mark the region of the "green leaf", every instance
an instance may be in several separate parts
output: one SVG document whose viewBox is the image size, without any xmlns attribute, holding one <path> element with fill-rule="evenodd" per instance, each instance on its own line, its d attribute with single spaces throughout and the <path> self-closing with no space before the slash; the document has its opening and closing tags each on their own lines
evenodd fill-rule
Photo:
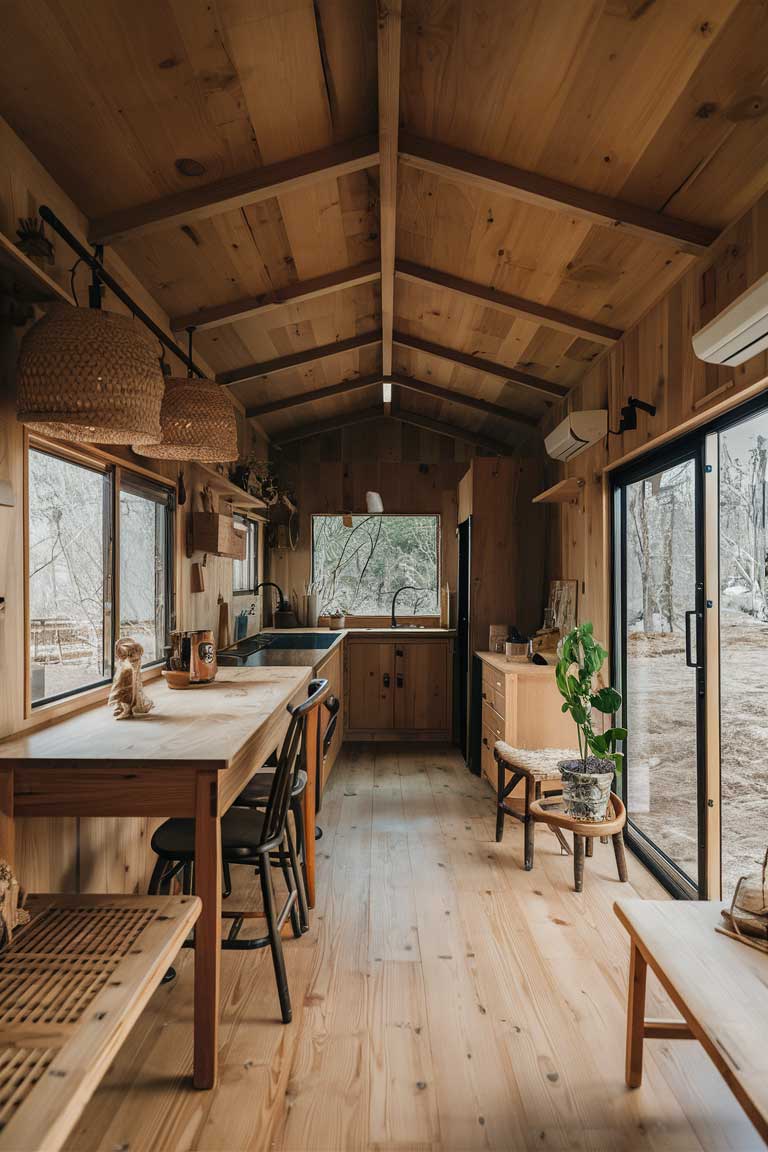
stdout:
<svg viewBox="0 0 768 1152">
<path fill-rule="evenodd" d="M 603 687 L 591 697 L 592 706 L 603 714 L 613 714 L 620 708 L 622 701 L 621 694 L 615 689 L 611 687 Z"/>
</svg>

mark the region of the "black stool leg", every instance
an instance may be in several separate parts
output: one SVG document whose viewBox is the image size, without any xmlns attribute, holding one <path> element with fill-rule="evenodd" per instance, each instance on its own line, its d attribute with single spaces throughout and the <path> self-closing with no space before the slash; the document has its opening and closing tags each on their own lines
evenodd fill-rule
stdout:
<svg viewBox="0 0 768 1152">
<path fill-rule="evenodd" d="M 277 987 L 283 1024 L 289 1024 L 292 1018 L 292 1011 L 281 938 L 275 906 L 274 893 L 272 885 L 271 869 L 268 852 L 261 854 L 259 870 L 264 908 Z"/>
<path fill-rule="evenodd" d="M 583 888 L 584 864 L 584 856 L 585 848 L 583 836 L 574 833 L 574 884 L 576 892 L 581 892 Z"/>
<path fill-rule="evenodd" d="M 309 913 L 305 890 L 302 870 L 300 866 L 290 828 L 286 828 L 286 836 L 288 848 L 298 899 L 298 909 L 300 924 L 303 933 L 309 930 Z"/>
<path fill-rule="evenodd" d="M 498 775 L 497 790 L 496 834 L 495 837 L 497 843 L 501 842 L 503 838 L 505 814 L 503 808 L 503 803 L 505 784 L 505 768 L 502 761 L 497 760 Z"/>
<path fill-rule="evenodd" d="M 530 815 L 530 804 L 534 797 L 535 784 L 532 777 L 528 774 L 525 778 L 525 801 L 524 824 L 524 869 L 528 871 L 532 870 L 534 861 L 534 822 Z"/>
</svg>

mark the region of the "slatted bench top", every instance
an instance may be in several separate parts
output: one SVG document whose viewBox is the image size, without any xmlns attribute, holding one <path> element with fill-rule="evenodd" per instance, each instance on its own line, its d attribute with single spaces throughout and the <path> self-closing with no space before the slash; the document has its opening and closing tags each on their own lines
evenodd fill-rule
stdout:
<svg viewBox="0 0 768 1152">
<path fill-rule="evenodd" d="M 15 932 L 12 944 L 0 954 L 0 1152 L 51 1152 L 61 1147 L 200 913 L 201 903 L 198 897 L 53 896 L 37 896 L 30 900 L 31 923 Z"/>
<path fill-rule="evenodd" d="M 614 904 L 615 911 L 646 963 L 652 968 L 687 1024 L 692 1037 L 700 1041 L 763 1138 L 768 1138 L 768 956 L 714 930 L 723 923 L 720 902 L 626 900 Z M 685 1038 L 679 1024 L 643 1021 L 643 1002 L 637 1006 L 636 1030 L 640 1036 L 674 1038 L 675 1031 Z M 635 1078 L 628 1063 L 628 1079 L 635 1087 L 640 1081 L 642 1061 L 640 1057 Z M 630 1027 L 632 1023 L 632 1000 L 630 996 Z"/>
</svg>

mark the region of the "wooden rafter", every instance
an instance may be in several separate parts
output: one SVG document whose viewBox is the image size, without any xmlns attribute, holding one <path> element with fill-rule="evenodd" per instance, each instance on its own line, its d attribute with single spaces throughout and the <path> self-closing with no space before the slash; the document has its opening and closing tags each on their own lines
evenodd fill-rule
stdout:
<svg viewBox="0 0 768 1152">
<path fill-rule="evenodd" d="M 392 338 L 394 319 L 394 279 L 396 232 L 396 214 L 401 27 L 401 0 L 378 0 L 378 98 L 380 177 L 381 310 L 382 316 L 382 364 L 385 377 L 392 372 Z"/>
<path fill-rule="evenodd" d="M 199 219 L 234 210 L 301 188 L 318 181 L 341 176 L 377 165 L 379 157 L 377 139 L 374 134 L 222 179 L 213 183 L 170 195 L 154 202 L 115 212 L 92 222 L 89 231 L 90 243 L 109 243 L 195 222 Z"/>
<path fill-rule="evenodd" d="M 305 439 L 349 426 L 355 425 L 384 417 L 386 413 L 383 403 L 351 413 L 340 413 L 324 421 L 318 421 L 308 425 L 285 431 L 275 437 L 275 442 L 278 446 L 300 440 Z"/>
<path fill-rule="evenodd" d="M 409 261 L 397 259 L 395 267 L 397 277 L 418 284 L 427 284 L 448 290 L 489 306 L 497 311 L 539 323 L 546 327 L 608 346 L 612 345 L 623 336 L 622 331 L 594 321 L 580 317 L 549 305 L 526 299 L 490 286 L 480 284 L 434 269 L 425 267 Z"/>
<path fill-rule="evenodd" d="M 399 142 L 400 158 L 403 163 L 429 172 L 507 195 L 525 202 L 554 210 L 576 214 L 598 225 L 620 228 L 652 240 L 675 244 L 679 249 L 697 256 L 706 252 L 719 234 L 713 229 L 669 216 L 616 198 L 576 187 L 484 157 L 472 154 L 435 141 L 426 140 L 402 131 Z"/>
<path fill-rule="evenodd" d="M 218 374 L 217 382 L 224 385 L 230 385 L 247 381 L 305 365 L 321 359 L 345 352 L 375 345 L 381 342 L 381 332 L 376 330 L 329 344 L 318 346 L 261 363 L 252 364 L 241 368 Z"/>
<path fill-rule="evenodd" d="M 513 446 L 494 439 L 483 434 L 474 432 L 460 426 L 429 418 L 398 407 L 395 418 L 403 422 L 433 432 L 446 437 L 465 441 L 499 455 L 511 455 L 514 451 Z"/>
<path fill-rule="evenodd" d="M 567 395 L 568 389 L 560 385 L 507 366 L 425 340 L 405 333 L 394 332 L 394 344 L 466 366 L 479 372 L 498 377 L 544 395 L 550 398 L 560 399 Z"/>
<path fill-rule="evenodd" d="M 471 408 L 487 415 L 532 427 L 538 426 L 540 419 L 485 400 L 481 398 L 446 388 L 400 373 L 392 373 L 391 381 L 406 389 L 447 402 Z"/>
<path fill-rule="evenodd" d="M 380 260 L 370 260 L 363 263 L 306 280 L 295 282 L 284 287 L 229 303 L 200 309 L 195 312 L 173 317 L 170 322 L 173 331 L 183 331 L 191 327 L 199 331 L 267 314 L 285 305 L 301 303 L 376 280 L 380 275 Z"/>
<path fill-rule="evenodd" d="M 305 393 L 282 398 L 268 403 L 248 408 L 245 415 L 249 418 L 258 418 L 262 416 L 353 392 L 380 383 L 382 379 L 382 373 L 378 372 L 367 375 L 351 378 L 336 384 Z"/>
</svg>

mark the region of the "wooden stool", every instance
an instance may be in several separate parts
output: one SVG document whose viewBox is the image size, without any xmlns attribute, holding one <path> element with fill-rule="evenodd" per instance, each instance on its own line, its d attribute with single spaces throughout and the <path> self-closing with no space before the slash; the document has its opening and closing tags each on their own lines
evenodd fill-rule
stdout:
<svg viewBox="0 0 768 1152">
<path fill-rule="evenodd" d="M 516 748 L 503 741 L 497 741 L 494 747 L 494 755 L 498 768 L 496 836 L 497 843 L 502 841 L 505 815 L 511 816 L 524 824 L 524 870 L 532 870 L 534 855 L 534 826 L 530 814 L 532 801 L 561 794 L 561 775 L 558 763 L 562 760 L 572 759 L 578 755 L 575 751 L 549 748 L 535 750 Z M 524 809 L 522 813 L 505 803 L 513 789 L 525 779 Z M 570 848 L 558 828 L 552 828 L 565 851 L 570 855 Z M 506 771 L 512 772 L 511 781 L 506 781 Z"/>
<path fill-rule="evenodd" d="M 574 842 L 574 883 L 576 892 L 581 892 L 583 887 L 585 847 L 587 857 L 592 855 L 594 837 L 612 838 L 619 879 L 624 883 L 628 879 L 622 830 L 626 822 L 626 811 L 623 803 L 616 793 L 611 792 L 605 821 L 594 822 L 579 820 L 567 815 L 563 809 L 562 797 L 553 802 L 545 799 L 535 800 L 530 804 L 530 817 L 532 821 L 545 823 L 554 830 L 565 830 L 573 832 Z"/>
</svg>

